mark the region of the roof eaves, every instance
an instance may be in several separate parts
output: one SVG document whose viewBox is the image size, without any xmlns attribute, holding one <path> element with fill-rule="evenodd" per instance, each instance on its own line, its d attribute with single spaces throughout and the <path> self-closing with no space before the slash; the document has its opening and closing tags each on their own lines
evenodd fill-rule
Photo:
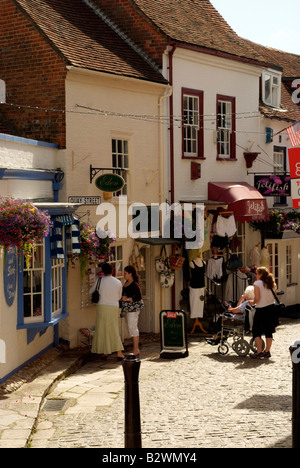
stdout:
<svg viewBox="0 0 300 468">
<path fill-rule="evenodd" d="M 138 46 L 124 33 L 120 30 L 116 24 L 108 18 L 108 16 L 103 13 L 100 8 L 96 7 L 93 3 L 88 0 L 82 0 L 86 5 L 92 9 L 97 16 L 98 16 L 125 42 L 144 60 L 153 68 L 156 72 L 161 73 L 160 69 Z"/>
<path fill-rule="evenodd" d="M 98 73 L 102 73 L 105 75 L 112 75 L 116 77 L 121 77 L 128 78 L 134 80 L 139 79 L 137 80 L 156 84 L 167 87 L 166 86 L 168 85 L 168 80 L 166 79 L 161 75 L 161 79 L 160 81 L 156 80 L 152 80 L 148 77 L 141 77 L 137 78 L 125 73 L 119 74 L 121 73 L 115 73 L 111 71 L 99 70 L 94 68 L 82 67 L 79 65 L 71 65 L 66 68 L 69 70 L 71 69 Z"/>
<path fill-rule="evenodd" d="M 246 63 L 260 67 L 268 67 L 269 69 L 270 64 L 264 61 L 258 59 L 250 58 L 246 56 L 238 55 L 231 53 L 219 50 L 219 49 L 210 48 L 194 44 L 172 40 L 172 44 L 173 43 L 180 47 L 201 52 L 210 55 L 223 58 L 242 62 Z"/>
</svg>

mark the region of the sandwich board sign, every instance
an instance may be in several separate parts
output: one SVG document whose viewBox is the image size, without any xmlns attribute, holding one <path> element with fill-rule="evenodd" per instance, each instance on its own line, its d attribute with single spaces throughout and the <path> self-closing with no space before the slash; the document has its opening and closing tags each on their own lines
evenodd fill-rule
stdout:
<svg viewBox="0 0 300 468">
<path fill-rule="evenodd" d="M 160 357 L 166 359 L 173 359 L 184 358 L 189 355 L 188 349 L 187 336 L 186 315 L 184 311 L 178 310 L 163 310 L 160 314 L 161 347 Z"/>
</svg>

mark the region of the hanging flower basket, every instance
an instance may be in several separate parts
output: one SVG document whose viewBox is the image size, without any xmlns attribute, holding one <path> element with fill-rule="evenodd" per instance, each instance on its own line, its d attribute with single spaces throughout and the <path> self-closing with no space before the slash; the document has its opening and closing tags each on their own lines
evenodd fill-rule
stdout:
<svg viewBox="0 0 300 468">
<path fill-rule="evenodd" d="M 34 248 L 35 244 L 40 242 L 47 236 L 52 225 L 51 219 L 47 212 L 41 211 L 31 203 L 27 201 L 17 199 L 0 197 L 0 246 L 6 249 L 9 249 L 14 246 L 19 252 L 23 251 L 25 258 L 27 268 L 28 268 L 31 255 Z"/>
<path fill-rule="evenodd" d="M 79 227 L 80 231 L 79 240 L 80 245 L 81 253 L 72 256 L 72 262 L 74 265 L 74 260 L 79 259 L 80 265 L 81 278 L 83 278 L 89 263 L 94 263 L 101 260 L 106 260 L 108 259 L 110 244 L 116 240 L 114 236 L 109 231 L 101 232 L 101 239 L 97 234 L 95 228 L 86 223 L 80 223 Z"/>
<path fill-rule="evenodd" d="M 278 210 L 274 210 L 270 212 L 270 216 L 268 221 L 261 221 L 251 222 L 250 224 L 253 229 L 261 231 L 262 235 L 266 238 L 281 239 L 290 237 L 292 233 L 299 235 L 300 233 L 300 212 L 293 211 L 286 213 L 281 212 Z"/>
</svg>

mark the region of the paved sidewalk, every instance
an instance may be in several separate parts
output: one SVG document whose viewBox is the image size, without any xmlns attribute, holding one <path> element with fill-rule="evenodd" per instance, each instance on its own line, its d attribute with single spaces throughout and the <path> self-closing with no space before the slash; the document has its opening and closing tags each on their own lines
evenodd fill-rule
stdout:
<svg viewBox="0 0 300 468">
<path fill-rule="evenodd" d="M 272 351 L 272 358 L 268 361 L 253 361 L 249 357 L 241 358 L 232 351 L 226 356 L 220 356 L 215 348 L 208 345 L 197 336 L 189 337 L 189 358 L 175 360 L 164 360 L 159 357 L 160 348 L 159 343 L 145 344 L 141 352 L 140 387 L 142 434 L 143 448 L 249 448 L 291 448 L 292 365 L 289 350 L 290 344 L 300 337 L 300 321 L 283 319 L 276 335 Z M 117 362 L 115 357 L 110 357 L 107 361 L 91 360 L 82 366 L 78 357 L 66 353 L 53 362 L 30 383 L 24 385 L 12 394 L 0 396 L 0 447 L 24 447 L 29 440 L 28 446 L 35 448 L 95 447 L 100 448 L 124 448 L 124 377 L 121 363 Z"/>
<path fill-rule="evenodd" d="M 66 353 L 55 360 L 43 369 L 31 382 L 25 383 L 13 392 L 5 394 L 0 394 L 0 448 L 22 448 L 26 447 L 38 417 L 41 406 L 46 396 L 57 383 L 61 379 L 77 370 L 81 366 L 82 362 L 81 355 L 70 353 Z"/>
</svg>

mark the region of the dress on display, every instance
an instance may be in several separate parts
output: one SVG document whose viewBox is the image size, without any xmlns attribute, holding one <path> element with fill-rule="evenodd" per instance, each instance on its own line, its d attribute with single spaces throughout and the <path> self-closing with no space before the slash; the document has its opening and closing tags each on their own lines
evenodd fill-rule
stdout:
<svg viewBox="0 0 300 468">
<path fill-rule="evenodd" d="M 193 266 L 191 269 L 191 280 L 189 288 L 190 294 L 189 293 L 190 301 L 190 315 L 191 319 L 199 318 L 203 318 L 204 312 L 204 305 L 205 283 L 205 265 L 202 261 L 198 263 L 202 266 L 197 265 L 196 261 L 192 261 Z"/>
</svg>

